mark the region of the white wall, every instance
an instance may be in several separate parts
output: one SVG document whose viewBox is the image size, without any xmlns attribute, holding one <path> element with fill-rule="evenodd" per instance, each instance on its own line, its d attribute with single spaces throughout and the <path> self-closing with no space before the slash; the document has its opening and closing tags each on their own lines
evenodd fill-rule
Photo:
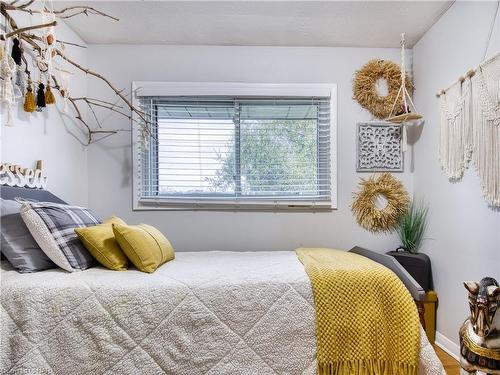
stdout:
<svg viewBox="0 0 500 375">
<path fill-rule="evenodd" d="M 99 142 L 86 149 L 81 143 L 82 135 L 77 124 L 51 107 L 45 114 L 27 115 L 20 110 L 16 112 L 15 128 L 1 127 L 2 160 L 30 166 L 38 159 L 43 159 L 49 180 L 49 189 L 69 202 L 89 205 L 103 216 L 115 213 L 131 223 L 146 222 L 157 226 L 167 234 L 178 251 L 219 249 L 224 250 L 284 250 L 302 246 L 327 246 L 347 249 L 356 244 L 382 251 L 393 250 L 399 243 L 394 235 L 373 235 L 358 227 L 349 208 L 360 174 L 355 173 L 355 123 L 371 118 L 352 98 L 351 82 L 354 71 L 370 59 L 379 57 L 399 61 L 399 49 L 327 48 L 158 46 L 117 45 L 91 45 L 86 51 L 68 47 L 77 61 L 102 73 L 119 87 L 129 89 L 132 81 L 186 81 L 304 83 L 337 83 L 338 90 L 338 210 L 330 213 L 264 213 L 132 211 L 130 133 L 126 131 Z M 439 295 L 438 330 L 453 342 L 458 344 L 458 327 L 468 313 L 462 280 L 477 280 L 486 275 L 500 277 L 500 212 L 488 208 L 482 199 L 476 174 L 471 168 L 460 183 L 448 183 L 438 164 L 439 114 L 435 92 L 481 61 L 490 22 L 495 6 L 495 2 L 479 3 L 457 2 L 414 48 L 414 65 L 417 106 L 427 119 L 424 129 L 414 148 L 414 176 L 409 171 L 410 160 L 406 160 L 406 172 L 400 175 L 409 191 L 426 198 L 430 206 L 429 240 L 424 247 L 433 260 L 435 286 Z M 100 82 L 77 73 L 72 81 L 73 94 L 85 94 L 94 97 L 114 99 Z M 129 120 L 105 113 L 103 124 L 106 128 L 129 129 Z M 488 54 L 500 50 L 500 27 L 497 23 Z M 60 38 L 81 43 L 78 37 L 63 25 L 57 30 Z"/>
<path fill-rule="evenodd" d="M 369 119 L 368 113 L 352 100 L 352 78 L 355 71 L 372 58 L 388 58 L 399 62 L 399 49 L 249 47 L 224 47 L 132 45 L 90 45 L 88 51 L 89 66 L 108 77 L 119 87 L 129 89 L 132 81 L 178 81 L 296 83 L 337 83 L 338 89 L 338 210 L 330 213 L 269 213 L 132 211 L 131 172 L 131 148 L 130 133 L 125 132 L 92 145 L 89 151 L 89 205 L 104 216 L 114 213 L 132 223 L 145 222 L 159 227 L 171 240 L 177 251 L 217 250 L 289 250 L 299 246 L 324 246 L 348 249 L 357 244 L 381 251 L 393 250 L 398 244 L 395 235 L 373 235 L 357 226 L 349 207 L 360 175 L 355 172 L 355 146 L 356 122 Z M 129 128 L 129 120 L 111 115 L 104 123 L 104 127 Z M 103 86 L 99 82 L 88 80 L 89 96 L 103 95 Z M 411 173 L 398 174 L 411 192 Z"/>
<path fill-rule="evenodd" d="M 414 47 L 414 70 L 416 89 L 416 104 L 426 121 L 421 137 L 415 147 L 414 191 L 428 200 L 430 207 L 430 215 L 428 237 L 432 239 L 423 246 L 432 259 L 435 286 L 439 297 L 437 330 L 453 342 L 458 345 L 458 329 L 469 313 L 465 289 L 462 285 L 463 280 L 478 280 L 486 276 L 494 276 L 500 281 L 500 211 L 488 208 L 482 197 L 476 172 L 471 166 L 460 183 L 450 183 L 440 169 L 438 158 L 439 126 L 439 103 L 435 95 L 438 90 L 448 86 L 469 69 L 482 61 L 491 22 L 496 6 L 495 2 L 482 3 L 456 2 L 449 10 Z M 498 20 L 488 53 L 489 56 L 500 51 L 500 20 Z M 451 350 L 459 350 L 455 345 Z"/>
<path fill-rule="evenodd" d="M 23 111 L 22 100 L 13 109 L 14 118 L 13 127 L 4 127 L 5 115 L 3 107 L 1 112 L 2 123 L 0 128 L 1 146 L 1 161 L 18 164 L 27 167 L 34 168 L 36 160 L 44 160 L 43 168 L 48 180 L 48 189 L 65 200 L 74 204 L 88 204 L 87 150 L 84 145 L 85 137 L 81 130 L 80 126 L 74 119 L 63 114 L 61 110 L 63 106 L 59 95 L 54 91 L 56 99 L 56 106 L 48 106 L 43 113 L 36 112 L 29 114 Z M 72 77 L 70 87 L 72 96 L 84 96 L 86 92 L 86 78 L 84 74 L 78 73 Z M 57 28 L 57 36 L 62 40 L 84 44 L 80 38 L 61 21 Z M 74 60 L 86 66 L 86 50 L 79 48 L 68 46 L 67 50 Z M 37 21 L 31 21 L 26 17 L 16 14 L 15 18 L 19 25 L 28 25 Z M 34 74 L 32 69 L 32 79 L 38 79 Z"/>
</svg>

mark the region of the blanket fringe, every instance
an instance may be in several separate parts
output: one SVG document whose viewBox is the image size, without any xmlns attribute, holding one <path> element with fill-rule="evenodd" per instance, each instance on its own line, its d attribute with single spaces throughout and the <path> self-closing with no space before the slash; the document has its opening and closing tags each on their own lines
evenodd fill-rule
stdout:
<svg viewBox="0 0 500 375">
<path fill-rule="evenodd" d="M 417 366 L 410 364 L 391 361 L 375 360 L 353 360 L 351 361 L 346 361 L 331 363 L 318 363 L 318 375 L 417 375 L 418 371 Z"/>
</svg>

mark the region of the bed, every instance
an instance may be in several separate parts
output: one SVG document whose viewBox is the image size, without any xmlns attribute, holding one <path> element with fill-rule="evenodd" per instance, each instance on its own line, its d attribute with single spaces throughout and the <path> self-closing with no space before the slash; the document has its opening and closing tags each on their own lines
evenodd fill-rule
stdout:
<svg viewBox="0 0 500 375">
<path fill-rule="evenodd" d="M 76 273 L 67 273 L 61 270 L 49 270 L 32 274 L 19 274 L 2 261 L 2 371 L 6 373 L 44 373 L 66 374 L 69 368 L 74 374 L 315 374 L 315 321 L 313 297 L 309 279 L 294 252 L 214 252 L 184 253 L 178 252 L 175 262 L 168 263 L 151 275 L 136 271 L 118 272 L 95 268 Z M 425 335 L 421 334 L 420 374 L 441 374 L 443 369 Z"/>
<path fill-rule="evenodd" d="M 151 275 L 134 270 L 119 272 L 97 267 L 81 272 L 70 273 L 57 269 L 28 274 L 18 274 L 6 261 L 1 261 L 1 373 L 78 374 L 316 374 L 315 308 L 310 281 L 295 253 L 290 251 L 236 252 L 205 251 L 201 252 L 177 252 L 175 260 L 164 265 Z M 446 374 L 434 351 L 421 330 L 419 373 L 428 375 Z M 363 249 L 353 249 L 361 254 Z"/>
</svg>

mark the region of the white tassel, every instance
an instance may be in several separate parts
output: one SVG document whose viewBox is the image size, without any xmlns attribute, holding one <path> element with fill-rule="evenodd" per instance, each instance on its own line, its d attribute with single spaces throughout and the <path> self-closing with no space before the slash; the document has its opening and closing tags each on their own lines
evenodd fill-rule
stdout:
<svg viewBox="0 0 500 375">
<path fill-rule="evenodd" d="M 63 112 L 64 114 L 68 114 L 69 107 L 68 105 L 68 101 L 67 97 L 63 97 Z"/>
<path fill-rule="evenodd" d="M 2 83 L 2 100 L 6 109 L 6 115 L 5 126 L 11 127 L 13 126 L 12 119 L 12 106 L 15 100 L 14 95 L 14 87 L 10 78 L 6 78 Z"/>
<path fill-rule="evenodd" d="M 14 126 L 12 122 L 12 106 L 10 105 L 6 105 L 6 119 L 4 125 L 7 127 L 12 127 Z"/>
<path fill-rule="evenodd" d="M 6 110 L 6 119 L 5 126 L 13 126 L 12 119 L 12 106 L 15 102 L 16 96 L 13 83 L 12 78 L 16 70 L 16 65 L 14 61 L 10 55 L 5 50 L 0 61 L 0 77 L 2 78 L 0 86 L 0 102 L 5 106 Z"/>
<path fill-rule="evenodd" d="M 406 122 L 405 122 L 401 124 L 402 129 L 402 151 L 405 152 L 406 152 L 408 147 L 407 134 L 407 126 Z"/>
<path fill-rule="evenodd" d="M 497 95 L 497 103 L 499 103 L 500 105 L 500 77 L 498 80 Z"/>
<path fill-rule="evenodd" d="M 18 96 L 23 97 L 26 91 L 26 83 L 24 79 L 24 72 L 21 66 L 17 66 L 16 73 L 16 85 L 19 89 L 20 95 Z"/>
<path fill-rule="evenodd" d="M 63 100 L 63 113 L 68 113 L 68 108 L 69 110 L 68 103 L 69 91 L 70 77 L 72 73 L 63 69 L 57 68 L 55 70 L 60 82 L 60 90 Z M 63 49 L 64 51 L 64 47 L 63 45 Z"/>
</svg>

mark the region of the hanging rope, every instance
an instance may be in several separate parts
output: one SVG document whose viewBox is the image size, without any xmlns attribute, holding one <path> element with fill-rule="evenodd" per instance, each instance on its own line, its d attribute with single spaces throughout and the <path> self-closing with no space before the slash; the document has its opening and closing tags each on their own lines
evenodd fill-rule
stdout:
<svg viewBox="0 0 500 375">
<path fill-rule="evenodd" d="M 391 122 L 400 124 L 402 128 L 402 151 L 407 152 L 407 121 L 417 120 L 423 117 L 418 114 L 415 106 L 408 91 L 408 86 L 412 86 L 407 84 L 406 62 L 405 55 L 405 33 L 401 33 L 401 47 L 401 78 L 400 76 L 401 84 L 398 93 L 393 103 L 389 116 L 386 120 Z M 398 103 L 401 103 L 402 108 L 399 114 L 395 110 Z M 412 107 L 408 106 L 408 101 Z M 413 114 L 411 111 L 412 108 Z"/>
<path fill-rule="evenodd" d="M 401 33 L 401 43 L 400 41 L 401 48 L 401 78 L 402 82 L 401 87 L 406 93 L 406 72 L 405 51 L 405 33 Z M 406 95 L 403 95 L 404 111 L 407 112 L 407 108 L 408 108 L 407 104 Z"/>
<path fill-rule="evenodd" d="M 497 0 L 496 7 L 496 8 L 492 22 L 490 28 L 485 49 L 482 60 L 485 60 L 487 55 L 488 50 L 491 40 L 491 39 L 496 21 L 497 20 L 500 7 L 500 0 Z"/>
</svg>

